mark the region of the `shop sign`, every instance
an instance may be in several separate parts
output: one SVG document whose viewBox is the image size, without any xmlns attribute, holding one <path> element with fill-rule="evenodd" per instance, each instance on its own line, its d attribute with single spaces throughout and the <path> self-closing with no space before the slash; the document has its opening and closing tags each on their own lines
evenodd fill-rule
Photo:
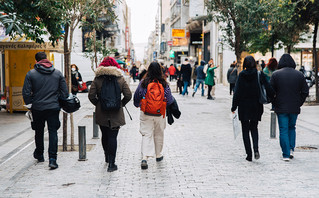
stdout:
<svg viewBox="0 0 319 198">
<path fill-rule="evenodd" d="M 179 37 L 180 38 L 185 37 L 185 29 L 172 29 L 172 37 Z"/>
<path fill-rule="evenodd" d="M 175 58 L 175 51 L 171 50 L 170 49 L 169 56 L 171 58 Z"/>
<path fill-rule="evenodd" d="M 172 47 L 171 51 L 172 50 L 176 52 L 177 51 L 188 51 L 188 46 L 179 46 L 177 47 Z"/>
<path fill-rule="evenodd" d="M 188 40 L 185 38 L 173 38 L 173 46 L 187 46 L 188 44 Z"/>
<path fill-rule="evenodd" d="M 40 43 L 30 42 L 0 42 L 0 50 L 40 50 L 57 51 L 63 51 L 62 46 L 57 44 L 56 43 L 55 47 L 50 44 L 52 43 L 47 42 L 39 44 Z"/>
</svg>

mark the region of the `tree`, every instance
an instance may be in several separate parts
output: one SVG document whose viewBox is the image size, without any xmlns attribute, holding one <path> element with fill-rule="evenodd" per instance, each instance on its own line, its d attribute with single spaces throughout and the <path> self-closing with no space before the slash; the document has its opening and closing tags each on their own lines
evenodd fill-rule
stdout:
<svg viewBox="0 0 319 198">
<path fill-rule="evenodd" d="M 50 0 L 46 1 L 40 0 L 27 1 L 23 0 L 7 0 L 5 1 L 1 1 L 0 6 L 0 11 L 4 12 L 0 18 L 0 22 L 2 22 L 6 28 L 6 32 L 9 36 L 14 37 L 18 34 L 19 35 L 25 34 L 26 37 L 31 39 L 38 43 L 44 43 L 43 35 L 49 35 L 49 39 L 52 43 L 54 45 L 58 40 L 62 38 L 62 10 L 61 4 L 57 1 Z"/>
<path fill-rule="evenodd" d="M 319 0 L 305 0 L 306 9 L 303 9 L 302 16 L 305 22 L 313 26 L 313 50 L 312 48 L 313 56 L 313 66 L 315 69 L 315 79 L 316 85 L 315 83 L 316 93 L 316 102 L 319 103 L 319 95 L 318 76 L 318 69 L 319 65 L 318 60 L 318 54 L 316 45 L 317 41 L 318 32 L 319 18 Z"/>
<path fill-rule="evenodd" d="M 249 0 L 251 1 L 243 0 L 208 0 L 206 4 L 210 21 L 211 20 L 221 23 L 221 30 L 225 33 L 224 38 L 227 42 L 235 51 L 236 59 L 239 64 L 241 63 L 241 56 L 242 52 L 248 50 L 248 44 L 251 38 L 256 35 L 262 29 L 262 25 L 260 19 L 262 14 L 262 10 L 259 4 L 259 0 Z"/>
<path fill-rule="evenodd" d="M 279 44 L 277 48 L 281 48 L 285 45 L 289 54 L 294 46 L 303 40 L 302 36 L 307 29 L 308 25 L 302 21 L 301 12 L 304 7 L 303 0 L 260 0 L 260 5 L 263 10 L 263 14 L 261 20 L 264 27 L 261 32 L 254 38 L 250 42 L 249 48 L 251 52 L 255 52 L 259 51 L 264 54 L 268 51 L 272 51 L 272 57 L 274 54 L 275 44 Z"/>
</svg>

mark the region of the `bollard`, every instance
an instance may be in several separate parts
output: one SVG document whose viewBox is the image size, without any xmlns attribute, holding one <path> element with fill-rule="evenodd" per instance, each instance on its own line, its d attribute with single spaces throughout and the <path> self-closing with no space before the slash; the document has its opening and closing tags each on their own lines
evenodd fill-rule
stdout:
<svg viewBox="0 0 319 198">
<path fill-rule="evenodd" d="M 271 111 L 271 115 L 270 126 L 270 138 L 276 138 L 276 116 L 275 112 Z"/>
<path fill-rule="evenodd" d="M 86 158 L 86 130 L 85 126 L 78 126 L 78 131 L 79 135 L 78 133 L 79 139 L 79 157 L 78 161 L 84 161 L 88 160 Z"/>
<path fill-rule="evenodd" d="M 98 125 L 96 123 L 96 114 L 97 113 L 93 112 L 93 139 L 99 139 L 99 132 Z"/>
</svg>

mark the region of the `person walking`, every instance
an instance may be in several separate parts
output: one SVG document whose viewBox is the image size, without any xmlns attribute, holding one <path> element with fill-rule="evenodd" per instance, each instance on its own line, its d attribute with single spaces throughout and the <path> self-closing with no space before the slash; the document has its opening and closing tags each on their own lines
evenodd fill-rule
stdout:
<svg viewBox="0 0 319 198">
<path fill-rule="evenodd" d="M 227 72 L 227 80 L 230 85 L 230 94 L 231 96 L 233 91 L 234 93 L 235 84 L 237 80 L 238 72 L 236 67 L 236 63 L 232 63 L 230 66 L 230 67 Z"/>
<path fill-rule="evenodd" d="M 270 81 L 270 79 L 273 73 L 277 68 L 278 67 L 278 63 L 276 59 L 277 58 L 270 58 L 266 66 L 263 70 L 263 71 L 266 76 L 266 80 L 267 79 L 269 83 Z"/>
<path fill-rule="evenodd" d="M 193 83 L 192 81 L 193 88 L 194 90 L 196 83 L 197 75 L 196 70 L 198 66 L 198 63 L 197 60 L 192 68 L 191 79 L 192 77 Z"/>
<path fill-rule="evenodd" d="M 172 104 L 174 100 L 172 96 L 170 88 L 167 82 L 160 66 L 157 62 L 153 62 L 149 65 L 147 73 L 145 77 L 138 86 L 135 92 L 134 97 L 134 107 L 141 107 L 140 118 L 140 132 L 142 136 L 142 154 L 141 169 L 147 169 L 148 167 L 147 161 L 149 157 L 156 157 L 157 162 L 163 160 L 163 155 L 162 153 L 164 137 L 164 130 L 166 126 L 166 121 L 165 116 L 166 106 Z M 162 98 L 157 101 L 151 100 L 151 98 Z M 155 97 L 149 97 L 150 95 Z"/>
<path fill-rule="evenodd" d="M 134 82 L 136 82 L 136 81 L 138 70 L 135 64 L 133 64 L 133 66 L 130 71 L 130 74 L 133 79 Z"/>
<path fill-rule="evenodd" d="M 179 92 L 179 94 L 182 94 L 183 88 L 183 84 L 184 86 L 182 79 L 181 66 L 178 66 L 177 71 L 176 69 L 176 73 L 177 83 L 176 81 L 177 85 L 176 86 L 177 92 Z"/>
<path fill-rule="evenodd" d="M 176 67 L 175 69 L 174 64 L 171 64 L 169 68 L 168 69 L 169 74 L 170 78 L 170 83 L 175 77 L 176 71 Z"/>
<path fill-rule="evenodd" d="M 300 108 L 303 104 L 309 94 L 309 89 L 307 85 L 306 81 L 302 73 L 296 70 L 295 71 L 296 66 L 295 62 L 289 54 L 285 54 L 280 58 L 278 66 L 278 70 L 274 72 L 270 79 L 270 83 L 274 90 L 276 94 L 273 102 L 274 108 L 278 118 L 279 130 L 280 134 L 279 136 L 280 144 L 282 151 L 282 156 L 284 161 L 290 161 L 294 156 L 294 152 L 296 137 L 296 128 L 295 128 L 298 115 L 300 114 Z"/>
<path fill-rule="evenodd" d="M 125 118 L 123 108 L 132 98 L 132 94 L 129 87 L 124 78 L 120 67 L 115 60 L 111 57 L 105 57 L 98 67 L 95 72 L 95 77 L 91 85 L 88 95 L 90 102 L 95 106 L 96 118 L 96 122 L 99 126 L 103 135 L 101 140 L 104 152 L 105 158 L 105 162 L 108 163 L 108 167 L 107 171 L 110 172 L 117 170 L 117 166 L 115 163 L 117 147 L 117 137 L 121 126 L 125 125 Z M 111 110 L 107 111 L 102 108 L 101 101 L 100 99 L 103 82 L 107 77 L 114 78 L 116 81 L 122 95 L 124 96 L 121 100 L 121 107 L 117 110 Z"/>
<path fill-rule="evenodd" d="M 36 63 L 33 69 L 28 72 L 25 78 L 22 93 L 24 101 L 26 105 L 31 105 L 31 111 L 33 119 L 32 129 L 35 130 L 35 142 L 36 148 L 33 154 L 34 158 L 38 160 L 38 162 L 44 162 L 44 158 L 43 154 L 44 150 L 44 132 L 45 122 L 47 122 L 49 137 L 49 146 L 48 150 L 49 162 L 49 166 L 52 170 L 58 168 L 57 160 L 58 142 L 57 130 L 60 128 L 59 114 L 60 112 L 59 97 L 63 98 L 67 98 L 69 94 L 68 91 L 65 79 L 60 71 L 55 69 L 52 64 L 47 58 L 45 52 L 39 52 L 35 55 Z"/>
<path fill-rule="evenodd" d="M 252 152 L 250 138 L 251 133 L 253 145 L 254 155 L 256 160 L 260 158 L 258 143 L 258 121 L 260 121 L 263 113 L 263 104 L 259 103 L 259 99 L 260 93 L 259 89 L 258 78 L 259 72 L 257 72 L 257 65 L 254 58 L 251 56 L 247 56 L 244 60 L 243 65 L 244 71 L 240 72 L 235 86 L 235 91 L 233 97 L 231 111 L 234 113 L 238 106 L 238 113 L 240 122 L 241 120 L 242 130 L 242 135 L 246 153 L 247 154 L 246 161 L 252 161 Z M 261 83 L 265 85 L 268 97 L 273 98 L 274 92 L 266 79 L 264 74 L 260 71 L 260 79 Z"/>
<path fill-rule="evenodd" d="M 202 60 L 199 67 L 197 67 L 196 71 L 195 71 L 197 75 L 196 83 L 193 94 L 192 93 L 192 97 L 194 97 L 198 88 L 200 85 L 200 84 L 202 85 L 202 89 L 201 96 L 204 96 L 204 84 L 206 75 L 205 74 L 203 71 L 205 63 L 205 62 L 206 61 Z"/>
<path fill-rule="evenodd" d="M 71 64 L 71 78 L 72 90 L 72 94 L 75 95 L 78 93 L 78 88 L 80 84 L 80 81 L 82 81 L 82 77 L 77 66 L 75 64 Z"/>
<path fill-rule="evenodd" d="M 208 95 L 207 99 L 212 100 L 213 100 L 216 98 L 212 97 L 211 92 L 214 85 L 215 87 L 215 79 L 214 81 L 215 74 L 214 70 L 220 66 L 214 66 L 214 64 L 213 59 L 211 59 L 208 65 L 208 67 L 206 73 L 205 83 L 208 87 Z"/>
<path fill-rule="evenodd" d="M 187 58 L 186 58 L 184 63 L 181 66 L 181 75 L 184 86 L 182 94 L 184 96 L 186 93 L 188 96 L 188 86 L 190 85 L 191 79 L 191 73 L 192 71 L 190 63 L 189 63 Z"/>
</svg>

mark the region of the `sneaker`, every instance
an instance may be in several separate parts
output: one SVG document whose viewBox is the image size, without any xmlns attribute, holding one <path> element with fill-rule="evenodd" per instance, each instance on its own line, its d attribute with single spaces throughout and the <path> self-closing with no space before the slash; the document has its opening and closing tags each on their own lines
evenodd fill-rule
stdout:
<svg viewBox="0 0 319 198">
<path fill-rule="evenodd" d="M 196 92 L 193 92 L 192 97 L 194 97 L 195 93 Z"/>
<path fill-rule="evenodd" d="M 283 161 L 289 162 L 290 160 L 290 158 L 283 158 Z"/>
<path fill-rule="evenodd" d="M 142 160 L 141 165 L 141 169 L 144 169 L 142 170 L 148 169 L 148 165 L 146 160 Z"/>
<path fill-rule="evenodd" d="M 260 157 L 260 155 L 258 151 L 254 153 L 254 156 L 257 161 Z"/>
<path fill-rule="evenodd" d="M 49 161 L 49 166 L 51 169 L 55 169 L 58 168 L 58 164 L 56 163 L 56 159 L 52 158 L 50 158 Z"/>
<path fill-rule="evenodd" d="M 45 161 L 44 158 L 43 154 L 41 155 L 38 154 L 34 151 L 33 155 L 36 160 L 37 158 L 38 162 L 44 162 Z"/>
<path fill-rule="evenodd" d="M 294 151 L 292 150 L 290 150 L 290 154 L 289 158 L 292 159 L 294 158 Z"/>
<path fill-rule="evenodd" d="M 163 156 L 162 156 L 158 158 L 156 158 L 157 163 L 158 162 L 163 160 Z"/>
</svg>

